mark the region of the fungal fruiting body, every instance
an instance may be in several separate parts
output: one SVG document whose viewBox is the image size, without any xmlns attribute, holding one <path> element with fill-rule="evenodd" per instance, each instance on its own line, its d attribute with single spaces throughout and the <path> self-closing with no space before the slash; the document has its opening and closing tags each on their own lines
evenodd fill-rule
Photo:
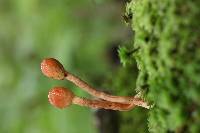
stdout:
<svg viewBox="0 0 200 133">
<path fill-rule="evenodd" d="M 147 103 L 140 98 L 136 97 L 117 96 L 114 96 L 97 90 L 93 87 L 91 86 L 87 83 L 76 76 L 66 71 L 61 63 L 57 60 L 53 58 L 47 58 L 42 61 L 41 66 L 42 73 L 46 76 L 54 79 L 61 80 L 65 79 L 73 83 L 77 86 L 79 87 L 93 96 L 104 100 L 108 102 L 111 102 L 120 104 L 120 103 L 124 105 L 124 104 L 129 105 L 129 108 L 133 107 L 135 105 L 143 107 L 149 109 L 150 107 Z"/>
<path fill-rule="evenodd" d="M 63 80 L 65 77 L 65 70 L 62 64 L 57 60 L 53 58 L 46 58 L 48 59 L 44 59 L 41 64 L 41 70 L 44 75 L 51 78 L 59 80 Z"/>
<path fill-rule="evenodd" d="M 126 111 L 131 110 L 134 106 L 129 107 L 131 106 L 128 104 L 116 103 L 108 101 L 98 100 L 92 100 L 78 97 L 73 94 L 69 89 L 62 87 L 55 87 L 49 91 L 49 93 L 48 98 L 50 103 L 54 106 L 61 109 L 65 108 L 71 105 L 72 104 L 77 104 L 77 105 L 89 107 L 95 109 L 103 108 L 104 109 L 110 109 L 115 110 Z"/>
<path fill-rule="evenodd" d="M 67 89 L 60 87 L 54 87 L 54 88 L 50 90 L 48 96 L 49 102 L 53 105 L 58 108 L 62 108 L 61 109 L 71 105 L 72 99 L 74 98 L 74 94 L 68 89 Z"/>
</svg>

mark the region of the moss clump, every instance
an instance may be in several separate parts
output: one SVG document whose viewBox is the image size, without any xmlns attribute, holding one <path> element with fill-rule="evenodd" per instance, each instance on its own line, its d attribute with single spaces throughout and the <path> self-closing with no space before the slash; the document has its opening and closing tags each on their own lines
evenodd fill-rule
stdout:
<svg viewBox="0 0 200 133">
<path fill-rule="evenodd" d="M 155 106 L 149 113 L 149 131 L 157 133 L 174 132 L 180 133 L 185 132 L 197 133 L 200 132 L 200 65 L 200 7 L 199 9 L 200 1 L 198 0 L 193 0 L 189 1 L 181 0 L 134 0 L 127 5 L 127 11 L 132 13 L 133 16 L 131 25 L 135 33 L 134 40 L 134 49 L 140 49 L 135 53 L 134 53 L 137 64 L 139 70 L 139 74 L 136 85 L 138 89 L 147 91 L 147 99 L 154 102 Z"/>
</svg>

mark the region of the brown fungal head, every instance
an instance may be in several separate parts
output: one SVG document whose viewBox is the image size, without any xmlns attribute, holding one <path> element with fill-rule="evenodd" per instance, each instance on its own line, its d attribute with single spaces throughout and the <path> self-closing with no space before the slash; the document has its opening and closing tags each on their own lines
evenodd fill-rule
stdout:
<svg viewBox="0 0 200 133">
<path fill-rule="evenodd" d="M 48 98 L 50 103 L 54 106 L 58 108 L 62 109 L 66 107 L 71 105 L 72 101 L 72 100 L 74 97 L 73 91 L 72 93 L 69 89 L 62 87 L 55 87 L 49 91 Z"/>
<path fill-rule="evenodd" d="M 43 60 L 41 64 L 41 70 L 44 75 L 51 78 L 59 80 L 63 80 L 65 77 L 65 70 L 62 64 L 57 60 L 53 58 L 47 58 Z"/>
</svg>

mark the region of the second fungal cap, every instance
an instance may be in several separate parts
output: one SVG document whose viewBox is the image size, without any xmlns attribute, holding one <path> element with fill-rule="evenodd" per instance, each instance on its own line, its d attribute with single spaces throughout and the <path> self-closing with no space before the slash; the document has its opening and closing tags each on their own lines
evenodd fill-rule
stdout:
<svg viewBox="0 0 200 133">
<path fill-rule="evenodd" d="M 72 101 L 72 100 L 74 97 L 74 95 L 69 89 L 61 87 L 55 87 L 49 91 L 48 98 L 50 103 L 54 106 L 58 108 L 62 109 L 66 107 L 71 105 Z"/>
</svg>

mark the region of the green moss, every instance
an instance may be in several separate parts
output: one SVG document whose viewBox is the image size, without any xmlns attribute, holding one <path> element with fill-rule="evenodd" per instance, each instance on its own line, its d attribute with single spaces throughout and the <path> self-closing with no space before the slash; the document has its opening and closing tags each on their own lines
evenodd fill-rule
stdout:
<svg viewBox="0 0 200 133">
<path fill-rule="evenodd" d="M 135 53 L 135 57 L 139 71 L 136 87 L 140 90 L 147 90 L 147 100 L 155 102 L 155 107 L 149 111 L 149 121 L 148 123 L 150 132 L 160 133 L 169 132 L 190 132 L 195 133 L 200 132 L 200 104 L 199 100 L 200 94 L 200 28 L 200 7 L 199 9 L 200 1 L 198 0 L 189 1 L 179 0 L 167 0 L 163 1 L 157 0 L 135 0 L 127 5 L 127 11 L 132 13 L 133 18 L 131 24 L 135 34 L 133 47 L 140 49 Z"/>
</svg>

